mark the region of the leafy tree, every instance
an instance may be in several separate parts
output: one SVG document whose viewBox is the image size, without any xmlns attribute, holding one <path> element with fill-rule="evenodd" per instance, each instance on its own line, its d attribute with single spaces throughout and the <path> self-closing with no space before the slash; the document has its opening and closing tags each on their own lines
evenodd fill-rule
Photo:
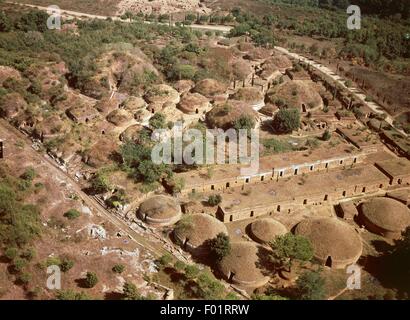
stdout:
<svg viewBox="0 0 410 320">
<path fill-rule="evenodd" d="M 68 210 L 68 211 L 64 213 L 64 217 L 65 217 L 70 220 L 73 220 L 81 216 L 81 214 L 78 210 L 74 209 L 72 209 Z"/>
<path fill-rule="evenodd" d="M 24 272 L 20 274 L 17 278 L 18 281 L 24 285 L 26 285 L 30 282 L 32 278 L 32 274 L 27 272 Z"/>
<path fill-rule="evenodd" d="M 93 176 L 90 182 L 91 182 L 91 188 L 94 192 L 99 193 L 104 193 L 110 190 L 111 188 L 108 178 L 107 173 L 102 170 L 100 170 Z"/>
<path fill-rule="evenodd" d="M 36 253 L 34 249 L 32 248 L 28 248 L 26 249 L 22 252 L 21 257 L 27 260 L 27 261 L 31 261 L 36 255 Z"/>
<path fill-rule="evenodd" d="M 31 240 L 40 235 L 41 231 L 41 226 L 40 213 L 38 207 L 34 205 L 28 205 L 21 202 L 21 195 L 18 190 L 12 189 L 18 187 L 16 181 L 9 181 L 5 178 L 0 184 L 0 240 L 3 244 L 18 247 L 28 244 Z"/>
<path fill-rule="evenodd" d="M 158 259 L 157 258 L 156 262 L 160 267 L 164 267 L 170 264 L 172 260 L 172 256 L 168 253 L 167 253 L 163 255 Z"/>
<path fill-rule="evenodd" d="M 200 269 L 195 265 L 187 265 L 185 268 L 185 275 L 188 279 L 192 280 L 196 278 L 199 274 L 200 273 Z"/>
<path fill-rule="evenodd" d="M 15 272 L 18 273 L 22 272 L 22 271 L 27 265 L 27 261 L 24 259 L 16 257 L 13 261 L 12 267 Z"/>
<path fill-rule="evenodd" d="M 213 194 L 208 197 L 208 204 L 212 206 L 216 206 L 219 205 L 222 201 L 222 196 L 219 194 Z"/>
<path fill-rule="evenodd" d="M 70 289 L 66 290 L 61 290 L 57 291 L 56 298 L 58 300 L 91 300 L 92 298 L 90 296 L 83 292 L 76 292 Z"/>
<path fill-rule="evenodd" d="M 138 167 L 139 163 L 145 160 L 149 160 L 151 157 L 151 150 L 147 147 L 143 145 L 135 143 L 131 141 L 127 141 L 120 147 L 120 152 L 124 165 L 129 168 L 133 168 Z"/>
<path fill-rule="evenodd" d="M 271 260 L 282 268 L 287 267 L 290 273 L 294 260 L 302 261 L 310 261 L 313 257 L 313 248 L 309 240 L 302 236 L 298 235 L 293 235 L 291 232 L 282 236 L 276 237 L 275 240 L 270 243 L 272 249 Z"/>
<path fill-rule="evenodd" d="M 8 259 L 12 261 L 13 260 L 17 257 L 18 257 L 18 249 L 14 247 L 10 247 L 5 250 L 5 255 Z"/>
<path fill-rule="evenodd" d="M 170 66 L 176 63 L 177 61 L 177 57 L 180 52 L 180 48 L 174 44 L 171 43 L 164 47 L 160 52 L 157 58 L 156 59 L 159 64 L 164 67 Z"/>
<path fill-rule="evenodd" d="M 134 283 L 129 282 L 125 282 L 125 283 L 123 286 L 123 296 L 124 294 L 123 300 L 139 300 L 143 299 Z"/>
<path fill-rule="evenodd" d="M 137 144 L 131 141 L 128 141 L 122 145 L 120 149 L 120 153 L 122 157 L 125 169 L 131 171 L 132 175 L 139 181 L 142 181 L 146 184 L 151 184 L 158 181 L 163 178 L 168 178 L 168 179 L 172 177 L 172 172 L 169 166 L 165 164 L 154 164 L 151 159 L 151 150 L 149 147 L 139 144 Z"/>
<path fill-rule="evenodd" d="M 276 40 L 272 32 L 272 31 L 264 29 L 260 32 L 255 34 L 252 38 L 256 45 L 270 48 L 275 46 L 275 42 Z"/>
<path fill-rule="evenodd" d="M 322 138 L 324 141 L 329 141 L 331 138 L 331 134 L 329 130 L 327 130 L 323 133 Z"/>
<path fill-rule="evenodd" d="M 161 129 L 166 128 L 166 118 L 164 114 L 157 112 L 159 113 L 155 113 L 149 120 L 149 125 L 154 129 Z"/>
<path fill-rule="evenodd" d="M 187 266 L 185 263 L 179 260 L 175 262 L 174 267 L 176 270 L 180 271 L 184 271 Z"/>
<path fill-rule="evenodd" d="M 272 125 L 275 131 L 281 133 L 290 133 L 294 130 L 297 130 L 300 126 L 300 113 L 298 109 L 294 108 L 287 108 L 283 109 L 280 109 L 275 115 L 272 122 Z"/>
<path fill-rule="evenodd" d="M 25 170 L 25 171 L 20 177 L 21 179 L 26 180 L 32 182 L 34 179 L 36 175 L 34 168 L 30 167 Z"/>
<path fill-rule="evenodd" d="M 125 266 L 121 264 L 117 264 L 115 265 L 114 265 L 112 269 L 113 271 L 114 272 L 120 274 L 123 272 L 124 272 L 125 268 Z"/>
<path fill-rule="evenodd" d="M 325 280 L 321 276 L 319 271 L 310 271 L 304 273 L 297 279 L 296 284 L 297 294 L 299 299 L 304 300 L 323 300 L 325 297 Z"/>
<path fill-rule="evenodd" d="M 216 238 L 208 240 L 208 245 L 211 255 L 216 261 L 220 261 L 231 252 L 231 248 L 230 241 L 229 237 L 225 234 L 223 233 L 219 233 L 216 237 Z"/>
<path fill-rule="evenodd" d="M 246 129 L 248 132 L 249 133 L 251 129 L 253 129 L 255 125 L 255 122 L 253 118 L 247 115 L 243 115 L 236 120 L 235 119 L 234 126 L 233 124 L 234 129 L 238 130 L 242 129 Z"/>
<path fill-rule="evenodd" d="M 187 44 L 184 49 L 184 51 L 191 52 L 196 54 L 200 54 L 202 51 L 201 47 L 198 44 L 194 43 L 190 42 L 192 43 Z"/>
<path fill-rule="evenodd" d="M 95 272 L 87 272 L 85 280 L 85 284 L 87 288 L 93 288 L 98 282 L 98 278 Z"/>
<path fill-rule="evenodd" d="M 191 65 L 187 64 L 177 64 L 172 67 L 168 74 L 168 78 L 171 80 L 180 80 L 184 79 L 188 80 L 192 80 L 195 78 L 196 74 L 196 68 Z"/>
<path fill-rule="evenodd" d="M 165 164 L 158 164 L 160 165 L 155 164 L 150 160 L 143 160 L 138 166 L 138 177 L 145 183 L 149 183 L 147 184 L 153 183 L 159 180 L 164 177 L 170 177 L 172 176 L 172 172 L 169 167 Z"/>
<path fill-rule="evenodd" d="M 6 15 L 4 11 L 0 12 L 0 32 L 9 32 L 12 28 L 12 24 L 10 20 Z"/>
<path fill-rule="evenodd" d="M 201 272 L 195 281 L 196 285 L 193 290 L 198 297 L 202 299 L 211 300 L 217 300 L 222 299 L 224 291 L 224 286 L 217 280 L 215 278 L 210 272 Z"/>
<path fill-rule="evenodd" d="M 30 10 L 30 11 L 24 14 L 20 17 L 20 19 L 17 24 L 17 28 L 21 30 L 26 32 L 29 31 L 34 31 L 45 32 L 47 29 L 47 21 L 49 17 L 47 13 L 43 11 L 37 10 Z"/>
<path fill-rule="evenodd" d="M 68 258 L 63 258 L 60 264 L 59 264 L 61 271 L 66 272 L 68 272 L 74 265 L 74 261 Z"/>
</svg>

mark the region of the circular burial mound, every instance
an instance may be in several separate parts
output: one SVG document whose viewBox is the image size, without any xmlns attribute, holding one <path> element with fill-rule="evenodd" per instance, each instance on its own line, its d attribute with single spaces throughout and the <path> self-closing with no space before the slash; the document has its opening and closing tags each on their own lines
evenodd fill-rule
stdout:
<svg viewBox="0 0 410 320">
<path fill-rule="evenodd" d="M 127 140 L 131 141 L 135 141 L 139 143 L 141 143 L 144 138 L 144 135 L 149 137 L 151 134 L 151 129 L 147 128 L 140 124 L 135 124 L 130 126 L 126 129 L 120 134 L 120 140 L 123 141 L 127 141 Z"/>
<path fill-rule="evenodd" d="M 264 97 L 262 93 L 258 88 L 252 87 L 244 87 L 239 89 L 237 89 L 239 90 L 232 95 L 232 99 L 235 100 L 241 101 L 249 104 L 252 106 L 264 105 Z"/>
<path fill-rule="evenodd" d="M 233 127 L 236 120 L 237 120 L 244 116 L 247 116 L 254 120 L 256 120 L 257 113 L 247 104 L 243 102 L 234 100 L 228 100 L 226 103 L 220 104 L 214 107 L 211 111 L 207 113 L 206 118 L 207 122 L 211 128 L 217 128 L 228 129 Z"/>
<path fill-rule="evenodd" d="M 194 254 L 198 255 L 207 254 L 206 241 L 215 238 L 220 233 L 228 234 L 226 226 L 221 222 L 215 218 L 207 214 L 187 214 L 179 221 L 174 230 L 174 234 L 177 241 L 182 245 L 184 249 Z"/>
<path fill-rule="evenodd" d="M 175 89 L 181 94 L 185 93 L 189 91 L 194 87 L 195 83 L 191 80 L 180 80 L 173 84 L 174 89 Z"/>
<path fill-rule="evenodd" d="M 218 81 L 214 79 L 203 79 L 197 83 L 193 89 L 193 91 L 199 93 L 208 98 L 212 98 L 218 95 L 224 94 L 227 89 L 227 85 Z"/>
<path fill-rule="evenodd" d="M 292 62 L 287 56 L 279 54 L 277 54 L 265 60 L 265 64 L 271 64 L 276 66 L 277 68 L 284 69 L 292 68 Z"/>
<path fill-rule="evenodd" d="M 270 103 L 268 104 L 267 104 L 262 108 L 258 111 L 261 113 L 268 116 L 273 116 L 277 111 L 278 113 L 279 109 L 276 105 Z"/>
<path fill-rule="evenodd" d="M 251 222 L 250 229 L 250 235 L 254 240 L 263 244 L 268 243 L 278 236 L 286 234 L 287 230 L 285 226 L 281 223 L 276 220 L 269 218 L 264 218 L 262 219 L 258 219 L 252 223 Z"/>
<path fill-rule="evenodd" d="M 150 224 L 158 226 L 164 226 L 171 225 L 175 223 L 180 219 L 181 215 L 181 209 L 175 198 L 167 196 L 160 195 L 158 196 L 154 196 L 142 202 L 140 205 L 138 212 L 139 217 L 144 221 Z"/>
<path fill-rule="evenodd" d="M 133 118 L 131 114 L 127 111 L 123 109 L 116 109 L 108 114 L 107 118 L 106 116 L 107 121 L 115 125 L 116 126 L 123 126 L 130 122 Z"/>
<path fill-rule="evenodd" d="M 173 88 L 168 85 L 164 84 L 160 84 L 158 85 L 154 85 L 149 88 L 146 92 L 144 96 L 144 97 L 148 104 L 162 105 L 162 106 L 168 102 L 168 103 L 175 104 L 175 105 L 179 102 L 180 98 L 179 93 Z"/>
<path fill-rule="evenodd" d="M 270 50 L 264 48 L 258 47 L 251 50 L 246 54 L 244 58 L 250 60 L 261 60 L 269 58 L 271 54 Z"/>
<path fill-rule="evenodd" d="M 360 218 L 369 231 L 391 238 L 400 237 L 402 231 L 404 231 L 410 224 L 410 210 L 403 204 L 396 200 L 388 198 L 374 198 L 361 204 L 360 209 Z"/>
<path fill-rule="evenodd" d="M 263 267 L 261 267 L 261 260 L 267 255 L 267 249 L 264 248 L 251 242 L 237 242 L 231 244 L 231 252 L 219 262 L 218 266 L 220 271 L 227 280 L 235 284 L 245 287 L 249 287 L 256 288 L 265 285 L 269 279 L 263 272 Z"/>
<path fill-rule="evenodd" d="M 249 62 L 242 59 L 234 62 L 232 66 L 233 74 L 235 80 L 243 80 L 247 78 L 248 76 L 254 72 L 254 70 Z"/>
<path fill-rule="evenodd" d="M 294 107 L 298 108 L 303 111 L 307 111 L 310 109 L 315 109 L 323 106 L 323 102 L 321 96 L 317 91 L 318 89 L 316 84 L 312 82 L 296 81 L 289 81 L 277 86 L 271 88 L 267 93 L 267 102 L 275 104 L 280 107 L 285 106 L 290 107 Z"/>
<path fill-rule="evenodd" d="M 186 93 L 181 99 L 177 107 L 179 109 L 183 112 L 187 114 L 196 114 L 204 112 L 208 107 L 209 105 L 209 100 L 205 97 L 202 95 L 198 93 Z"/>
<path fill-rule="evenodd" d="M 316 219 L 308 219 L 299 223 L 296 228 L 295 233 L 303 236 L 309 239 L 314 249 L 314 256 L 320 263 L 333 268 L 344 268 L 348 265 L 356 262 L 359 258 L 362 252 L 362 242 L 360 237 L 353 228 L 346 223 L 334 218 L 318 218 Z"/>
</svg>

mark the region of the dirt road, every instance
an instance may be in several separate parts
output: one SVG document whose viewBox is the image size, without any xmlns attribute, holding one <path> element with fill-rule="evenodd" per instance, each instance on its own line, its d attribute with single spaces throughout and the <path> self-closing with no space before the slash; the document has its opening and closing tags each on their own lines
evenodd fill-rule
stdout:
<svg viewBox="0 0 410 320">
<path fill-rule="evenodd" d="M 61 16 L 68 19 L 78 18 L 80 19 L 84 18 L 99 19 L 105 20 L 109 18 L 115 21 L 121 21 L 127 23 L 133 22 L 129 20 L 124 20 L 117 16 L 108 16 L 88 14 L 86 13 L 68 10 L 61 10 Z M 219 31 L 225 34 L 230 32 L 229 31 L 233 28 L 229 26 L 219 25 L 206 25 L 193 24 L 185 26 L 195 30 L 200 30 Z M 6 3 L 16 5 L 29 7 L 44 11 L 50 11 L 47 7 L 35 5 L 20 3 L 6 1 Z M 159 24 L 165 25 L 169 25 L 169 23 L 164 23 L 156 22 Z M 150 24 L 154 23 L 149 21 L 144 21 L 144 23 Z M 175 22 L 170 25 L 175 26 Z"/>
</svg>

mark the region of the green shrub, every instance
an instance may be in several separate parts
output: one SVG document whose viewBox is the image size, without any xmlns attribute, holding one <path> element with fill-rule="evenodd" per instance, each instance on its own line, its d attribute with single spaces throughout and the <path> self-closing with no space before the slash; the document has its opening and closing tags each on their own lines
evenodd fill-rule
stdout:
<svg viewBox="0 0 410 320">
<path fill-rule="evenodd" d="M 36 255 L 36 253 L 34 249 L 30 248 L 29 248 L 25 250 L 24 250 L 21 255 L 21 257 L 27 260 L 27 261 L 31 261 Z"/>
<path fill-rule="evenodd" d="M 272 123 L 273 127 L 277 133 L 289 133 L 300 128 L 300 113 L 298 109 L 292 108 L 288 108 L 290 109 L 282 109 L 277 112 L 274 117 Z"/>
<path fill-rule="evenodd" d="M 219 205 L 222 201 L 222 196 L 219 194 L 213 194 L 208 197 L 208 204 L 212 206 L 216 206 Z"/>
<path fill-rule="evenodd" d="M 29 283 L 31 281 L 32 277 L 32 275 L 30 273 L 24 272 L 18 276 L 17 280 L 23 284 L 25 285 Z"/>
<path fill-rule="evenodd" d="M 81 214 L 78 210 L 74 209 L 70 209 L 70 210 L 64 213 L 64 217 L 65 217 L 70 220 L 73 220 L 81 216 Z"/>
<path fill-rule="evenodd" d="M 20 273 L 27 265 L 27 261 L 21 258 L 15 258 L 12 265 L 14 271 L 18 273 Z"/>
<path fill-rule="evenodd" d="M 87 272 L 85 280 L 85 284 L 87 288 L 93 288 L 98 282 L 98 278 L 96 274 L 97 273 L 91 272 Z"/>
<path fill-rule="evenodd" d="M 112 271 L 116 273 L 121 274 L 123 271 L 124 273 L 125 267 L 125 266 L 121 264 L 117 264 L 113 266 Z"/>
<path fill-rule="evenodd" d="M 208 241 L 207 244 L 209 248 L 211 256 L 216 260 L 214 261 L 220 261 L 231 252 L 231 246 L 229 236 L 223 233 L 219 233 L 216 237 Z"/>
<path fill-rule="evenodd" d="M 25 172 L 19 177 L 22 179 L 28 181 L 33 181 L 36 175 L 34 168 L 30 167 L 25 170 Z"/>
<path fill-rule="evenodd" d="M 83 292 L 76 292 L 70 289 L 66 290 L 59 290 L 56 295 L 56 299 L 59 300 L 91 300 L 92 298 L 85 293 Z"/>
<path fill-rule="evenodd" d="M 5 255 L 8 259 L 12 261 L 13 260 L 18 256 L 18 249 L 14 247 L 10 247 L 5 250 Z"/>
<path fill-rule="evenodd" d="M 63 259 L 59 266 L 60 266 L 61 271 L 66 272 L 70 270 L 74 265 L 74 261 L 68 258 L 63 258 Z"/>
<path fill-rule="evenodd" d="M 168 265 L 169 265 L 169 264 L 172 260 L 172 256 L 168 253 L 167 253 L 163 255 L 158 259 L 157 258 L 156 262 L 160 267 L 164 267 Z"/>
<path fill-rule="evenodd" d="M 329 130 L 327 130 L 323 133 L 322 138 L 324 141 L 329 141 L 331 138 L 331 134 Z"/>
</svg>

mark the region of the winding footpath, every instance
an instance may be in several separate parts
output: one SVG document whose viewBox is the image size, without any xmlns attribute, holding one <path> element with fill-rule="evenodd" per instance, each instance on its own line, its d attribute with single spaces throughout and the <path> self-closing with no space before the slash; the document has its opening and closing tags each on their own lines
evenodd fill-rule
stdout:
<svg viewBox="0 0 410 320">
<path fill-rule="evenodd" d="M 290 57 L 301 61 L 311 66 L 329 77 L 334 81 L 340 85 L 348 90 L 349 92 L 377 114 L 386 114 L 386 122 L 399 132 L 406 137 L 408 136 L 404 131 L 394 126 L 394 119 L 379 105 L 374 102 L 366 101 L 366 95 L 359 89 L 355 87 L 347 87 L 345 84 L 346 79 L 344 79 L 336 74 L 332 70 L 325 66 L 315 61 L 295 53 L 293 53 L 284 48 L 280 47 L 275 47 L 276 50 Z"/>
</svg>

